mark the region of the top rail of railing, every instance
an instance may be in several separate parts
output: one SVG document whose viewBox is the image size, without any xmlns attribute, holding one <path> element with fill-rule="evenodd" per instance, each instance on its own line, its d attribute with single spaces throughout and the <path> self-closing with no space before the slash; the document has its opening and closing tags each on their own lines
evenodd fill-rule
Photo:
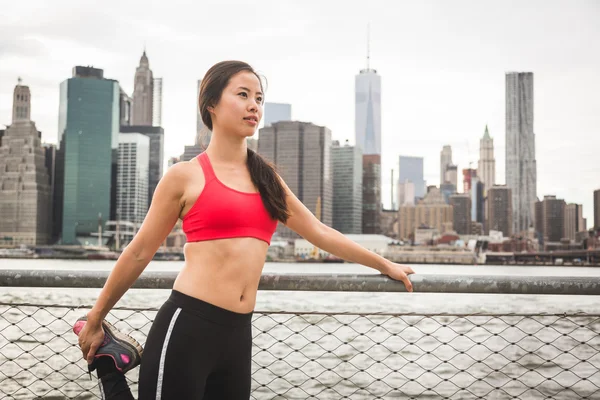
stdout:
<svg viewBox="0 0 600 400">
<path fill-rule="evenodd" d="M 600 295 L 600 277 L 517 276 L 495 275 L 496 276 L 415 274 L 410 277 L 415 292 L 426 293 L 519 294 L 546 295 Z M 276 274 L 268 273 L 261 276 L 259 290 L 294 291 L 333 291 L 356 292 L 406 292 L 404 284 L 379 274 Z M 40 270 L 6 269 L 0 271 L 0 287 L 49 287 L 80 288 L 102 288 L 110 271 L 69 270 Z M 152 289 L 171 289 L 178 272 L 146 271 L 134 283 L 133 288 Z"/>
</svg>

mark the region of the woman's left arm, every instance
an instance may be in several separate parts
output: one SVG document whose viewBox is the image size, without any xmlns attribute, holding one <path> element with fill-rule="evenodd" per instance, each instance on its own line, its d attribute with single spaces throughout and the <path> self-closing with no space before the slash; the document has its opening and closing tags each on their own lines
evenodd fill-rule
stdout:
<svg viewBox="0 0 600 400">
<path fill-rule="evenodd" d="M 410 267 L 392 262 L 354 242 L 338 231 L 324 224 L 315 217 L 293 193 L 281 179 L 287 194 L 287 204 L 290 215 L 285 225 L 319 248 L 347 261 L 364 265 L 375 269 L 393 279 L 400 280 L 405 284 L 407 291 L 412 292 L 412 284 L 407 275 L 415 273 Z"/>
</svg>

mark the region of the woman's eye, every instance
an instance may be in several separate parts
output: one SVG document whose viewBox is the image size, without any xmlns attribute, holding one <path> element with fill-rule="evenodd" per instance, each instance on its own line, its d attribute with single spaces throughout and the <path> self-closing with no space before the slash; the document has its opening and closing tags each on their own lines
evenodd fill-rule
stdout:
<svg viewBox="0 0 600 400">
<path fill-rule="evenodd" d="M 262 104 L 263 100 L 263 98 L 262 97 L 258 97 L 257 100 L 258 103 Z"/>
<path fill-rule="evenodd" d="M 243 92 L 241 92 L 240 95 L 244 97 L 247 97 L 247 93 Z"/>
</svg>

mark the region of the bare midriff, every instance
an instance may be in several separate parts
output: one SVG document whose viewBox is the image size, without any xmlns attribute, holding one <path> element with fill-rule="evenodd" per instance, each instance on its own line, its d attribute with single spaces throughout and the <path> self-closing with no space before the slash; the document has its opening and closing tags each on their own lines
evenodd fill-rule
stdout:
<svg viewBox="0 0 600 400">
<path fill-rule="evenodd" d="M 187 295 L 207 302 L 219 307 L 238 313 L 248 313 L 254 310 L 259 282 L 268 248 L 268 244 L 262 240 L 247 237 L 239 238 L 220 239 L 188 243 L 184 247 L 185 263 L 174 284 L 174 289 Z"/>
</svg>

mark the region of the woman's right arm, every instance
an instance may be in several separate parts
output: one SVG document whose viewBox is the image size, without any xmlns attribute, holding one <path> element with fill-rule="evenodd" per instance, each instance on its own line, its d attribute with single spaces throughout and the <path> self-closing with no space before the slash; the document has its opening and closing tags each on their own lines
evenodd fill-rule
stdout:
<svg viewBox="0 0 600 400">
<path fill-rule="evenodd" d="M 181 163 L 170 167 L 157 186 L 150 207 L 141 227 L 133 239 L 122 252 L 108 278 L 94 306 L 88 314 L 88 324 L 99 328 L 102 321 L 110 310 L 133 284 L 152 259 L 161 244 L 171 231 L 178 219 L 183 206 L 183 195 L 187 180 L 185 166 Z"/>
</svg>

